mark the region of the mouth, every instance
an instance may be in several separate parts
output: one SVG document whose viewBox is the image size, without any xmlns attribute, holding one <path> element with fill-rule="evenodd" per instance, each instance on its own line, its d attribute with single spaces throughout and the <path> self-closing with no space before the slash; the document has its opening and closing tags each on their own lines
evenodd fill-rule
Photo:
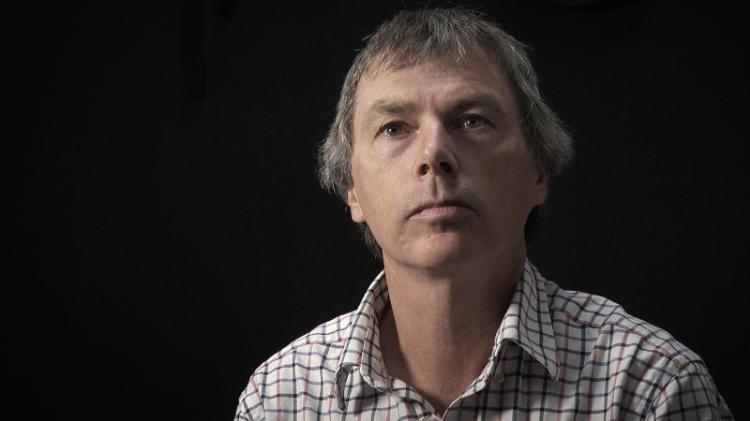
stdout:
<svg viewBox="0 0 750 421">
<path fill-rule="evenodd" d="M 460 200 L 444 200 L 440 201 L 437 201 L 425 203 L 415 208 L 410 214 L 408 218 L 411 219 L 440 219 L 463 215 L 475 211 L 467 204 Z"/>
</svg>

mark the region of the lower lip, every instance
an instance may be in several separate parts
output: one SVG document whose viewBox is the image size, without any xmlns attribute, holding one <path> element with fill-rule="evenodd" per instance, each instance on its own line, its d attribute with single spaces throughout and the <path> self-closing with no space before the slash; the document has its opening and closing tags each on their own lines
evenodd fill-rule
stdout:
<svg viewBox="0 0 750 421">
<path fill-rule="evenodd" d="M 429 207 L 422 210 L 411 217 L 412 219 L 435 220 L 451 218 L 466 215 L 471 212 L 469 209 L 461 206 L 450 205 L 450 206 Z"/>
</svg>

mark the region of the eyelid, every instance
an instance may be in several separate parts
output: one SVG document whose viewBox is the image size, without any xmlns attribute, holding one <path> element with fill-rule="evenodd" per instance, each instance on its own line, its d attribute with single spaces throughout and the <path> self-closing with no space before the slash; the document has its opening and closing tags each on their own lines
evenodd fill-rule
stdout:
<svg viewBox="0 0 750 421">
<path fill-rule="evenodd" d="M 494 126 L 491 120 L 483 115 L 475 113 L 468 113 L 466 114 L 462 114 L 458 119 L 457 125 L 462 126 L 465 121 L 470 118 L 480 120 L 483 125 Z"/>
<path fill-rule="evenodd" d="M 387 122 L 381 126 L 379 128 L 376 134 L 376 137 L 385 134 L 385 130 L 393 126 L 397 126 L 400 128 L 405 130 L 407 128 L 407 124 L 402 121 L 399 120 L 395 121 L 391 121 Z M 396 136 L 397 135 L 391 136 L 392 135 L 387 135 L 385 136 L 392 137 Z"/>
</svg>

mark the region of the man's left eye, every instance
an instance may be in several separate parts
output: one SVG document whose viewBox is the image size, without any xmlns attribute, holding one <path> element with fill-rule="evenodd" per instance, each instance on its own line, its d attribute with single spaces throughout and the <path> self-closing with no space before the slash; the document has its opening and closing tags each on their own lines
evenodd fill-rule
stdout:
<svg viewBox="0 0 750 421">
<path fill-rule="evenodd" d="M 487 120 L 480 116 L 473 115 L 462 118 L 461 122 L 461 126 L 464 128 L 471 129 L 478 128 L 488 124 Z"/>
</svg>

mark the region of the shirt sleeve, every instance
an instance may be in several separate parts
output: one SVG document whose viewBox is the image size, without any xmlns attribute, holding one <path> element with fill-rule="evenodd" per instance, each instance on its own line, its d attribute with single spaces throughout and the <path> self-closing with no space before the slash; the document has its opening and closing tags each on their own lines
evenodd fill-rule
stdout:
<svg viewBox="0 0 750 421">
<path fill-rule="evenodd" d="M 718 391 L 703 361 L 692 361 L 677 372 L 655 398 L 650 410 L 646 415 L 646 420 L 734 420 L 728 407 Z"/>
<path fill-rule="evenodd" d="M 235 414 L 234 421 L 259 421 L 265 419 L 261 397 L 256 383 L 254 377 L 251 377 L 248 385 L 239 398 L 239 403 Z"/>
</svg>

